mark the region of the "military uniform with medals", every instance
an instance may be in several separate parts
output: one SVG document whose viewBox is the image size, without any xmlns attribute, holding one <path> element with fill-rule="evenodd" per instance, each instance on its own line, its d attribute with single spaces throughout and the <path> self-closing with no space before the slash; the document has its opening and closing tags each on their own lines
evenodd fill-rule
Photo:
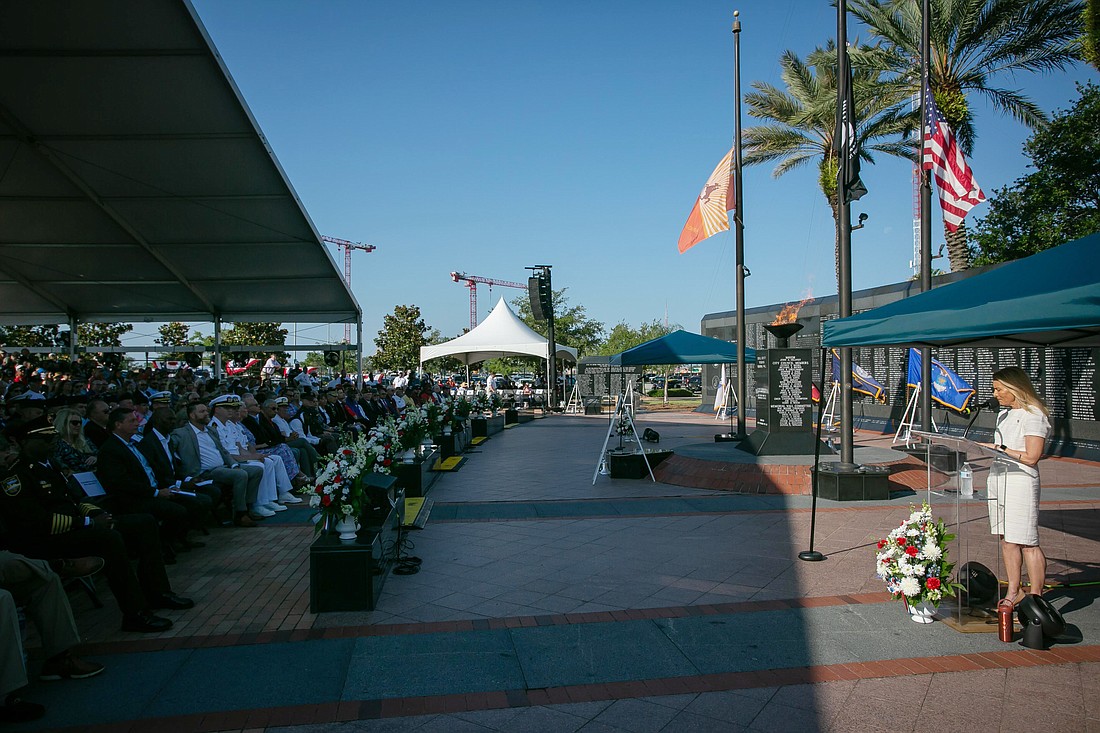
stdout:
<svg viewBox="0 0 1100 733">
<path fill-rule="evenodd" d="M 149 514 L 139 514 L 116 517 L 112 528 L 94 524 L 91 519 L 106 512 L 92 502 L 75 502 L 65 477 L 49 463 L 34 462 L 21 458 L 0 482 L 0 513 L 11 549 L 32 558 L 46 559 L 97 556 L 105 560 L 104 574 L 123 614 L 129 616 L 149 610 L 147 597 L 156 598 L 171 592 L 162 559 L 156 522 Z M 128 550 L 138 558 L 138 573 L 136 577 L 129 563 Z"/>
</svg>

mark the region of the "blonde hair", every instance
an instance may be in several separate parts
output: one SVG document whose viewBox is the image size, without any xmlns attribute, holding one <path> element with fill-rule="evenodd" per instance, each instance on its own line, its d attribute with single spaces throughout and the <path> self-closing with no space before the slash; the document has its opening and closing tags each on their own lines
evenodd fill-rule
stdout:
<svg viewBox="0 0 1100 733">
<path fill-rule="evenodd" d="M 1000 369 L 991 376 L 993 380 L 1001 382 L 1009 392 L 1013 394 L 1017 402 L 1024 408 L 1029 408 L 1033 407 L 1041 411 L 1044 415 L 1049 416 L 1049 409 L 1037 393 L 1027 373 L 1021 368 L 1012 366 Z"/>
<path fill-rule="evenodd" d="M 73 419 L 82 419 L 81 415 L 75 409 L 66 407 L 58 411 L 54 417 L 53 421 L 53 425 L 60 439 L 68 441 L 79 451 L 86 454 L 91 454 L 93 449 L 87 440 L 83 432 L 82 427 L 76 431 L 75 437 L 69 439 L 69 421 Z"/>
</svg>

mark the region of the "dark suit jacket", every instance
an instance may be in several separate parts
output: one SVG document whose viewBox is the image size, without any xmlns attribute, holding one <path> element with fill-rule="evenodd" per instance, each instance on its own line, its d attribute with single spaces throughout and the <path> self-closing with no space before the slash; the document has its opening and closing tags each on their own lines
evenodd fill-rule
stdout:
<svg viewBox="0 0 1100 733">
<path fill-rule="evenodd" d="M 157 478 L 158 484 L 163 486 L 172 484 L 178 479 L 184 478 L 179 468 L 179 460 L 174 456 L 166 453 L 155 433 L 151 428 L 147 428 L 142 441 L 138 443 L 137 448 L 147 460 Z"/>
<path fill-rule="evenodd" d="M 99 449 L 95 472 L 108 494 L 120 509 L 125 509 L 155 497 L 156 491 L 150 484 L 149 479 L 139 460 L 127 446 L 116 436 L 111 434 Z"/>
<path fill-rule="evenodd" d="M 257 444 L 271 447 L 285 442 L 285 438 L 274 423 L 265 416 L 261 415 L 251 415 L 245 418 L 242 422 L 252 433 L 256 440 Z"/>
<path fill-rule="evenodd" d="M 102 446 L 106 439 L 112 435 L 106 428 L 100 426 L 94 422 L 88 421 L 83 428 L 84 435 L 97 449 Z"/>
</svg>

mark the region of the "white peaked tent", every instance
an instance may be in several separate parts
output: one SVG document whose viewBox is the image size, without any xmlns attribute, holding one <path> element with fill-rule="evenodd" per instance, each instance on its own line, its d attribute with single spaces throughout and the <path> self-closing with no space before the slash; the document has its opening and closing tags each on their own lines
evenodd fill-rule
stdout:
<svg viewBox="0 0 1100 733">
<path fill-rule="evenodd" d="M 463 335 L 442 344 L 420 347 L 420 363 L 449 355 L 468 365 L 491 359 L 520 355 L 532 356 L 547 359 L 549 355 L 548 339 L 534 331 L 516 315 L 502 297 L 491 313 L 475 328 Z M 577 362 L 577 350 L 571 347 L 557 345 L 556 358 Z"/>
</svg>

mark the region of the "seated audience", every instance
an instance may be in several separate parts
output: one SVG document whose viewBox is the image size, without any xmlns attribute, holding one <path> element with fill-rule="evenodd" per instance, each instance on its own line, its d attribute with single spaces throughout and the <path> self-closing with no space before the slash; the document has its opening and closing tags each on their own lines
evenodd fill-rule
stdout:
<svg viewBox="0 0 1100 733">
<path fill-rule="evenodd" d="M 159 608 L 184 609 L 193 607 L 194 602 L 173 593 L 164 568 L 156 521 L 148 514 L 135 514 L 116 517 L 90 502 L 78 503 L 72 499 L 65 477 L 50 463 L 56 432 L 44 417 L 17 428 L 13 436 L 19 444 L 20 455 L 0 492 L 0 511 L 9 546 L 14 550 L 29 557 L 42 559 L 96 556 L 105 559 L 104 575 L 123 615 L 122 631 L 160 632 L 171 628 L 172 621 L 154 615 L 152 611 Z M 131 555 L 137 559 L 137 576 L 130 563 Z"/>
</svg>

